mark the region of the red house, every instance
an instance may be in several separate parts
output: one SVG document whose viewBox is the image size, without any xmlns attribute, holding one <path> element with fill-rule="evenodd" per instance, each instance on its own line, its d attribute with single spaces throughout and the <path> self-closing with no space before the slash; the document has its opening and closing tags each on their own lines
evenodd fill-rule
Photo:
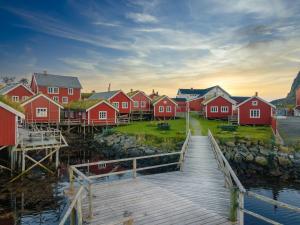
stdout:
<svg viewBox="0 0 300 225">
<path fill-rule="evenodd" d="M 154 118 L 165 119 L 175 118 L 176 117 L 176 113 L 177 103 L 165 95 L 157 97 L 152 101 L 154 116 Z"/>
<path fill-rule="evenodd" d="M 149 96 L 152 100 L 157 97 L 159 97 L 159 95 L 157 91 L 156 93 L 154 89 L 153 89 L 151 94 Z"/>
<path fill-rule="evenodd" d="M 56 102 L 60 103 L 61 104 L 66 104 L 72 101 L 76 100 L 80 100 L 81 96 L 81 89 L 82 87 L 77 77 L 66 76 L 58 75 L 47 74 L 46 72 L 42 73 L 34 73 L 32 77 L 31 84 L 31 88 L 34 93 L 39 94 L 37 93 L 42 93 L 50 98 Z"/>
<path fill-rule="evenodd" d="M 143 91 L 139 91 L 139 90 L 134 91 L 130 90 L 132 91 L 126 94 L 132 99 L 133 103 L 131 111 L 140 112 L 147 112 L 151 111 L 151 101 L 152 99 L 146 95 Z"/>
<path fill-rule="evenodd" d="M 18 131 L 18 117 L 22 118 L 23 120 L 25 117 L 25 115 L 16 109 L 11 106 L 10 106 L 0 99 L 0 146 L 13 146 L 17 145 Z"/>
<path fill-rule="evenodd" d="M 187 100 L 184 98 L 173 98 L 171 99 L 177 103 L 177 105 L 176 112 L 179 113 L 183 113 L 187 112 Z"/>
<path fill-rule="evenodd" d="M 206 99 L 203 96 L 201 97 L 195 98 L 188 101 L 189 110 L 193 112 L 199 112 L 203 111 L 203 107 L 202 102 Z"/>
<path fill-rule="evenodd" d="M 70 119 L 70 121 L 79 121 L 80 123 L 84 123 L 87 125 L 116 125 L 117 123 L 117 117 L 118 109 L 117 109 L 108 102 L 105 100 L 83 100 L 79 101 L 74 101 L 69 104 L 66 106 L 64 116 L 65 114 L 65 119 Z"/>
<path fill-rule="evenodd" d="M 12 84 L 8 84 L 2 88 L 0 90 L 0 95 L 6 95 L 10 97 L 13 102 L 19 102 L 23 101 L 36 94 L 29 89 L 29 88 L 24 85 L 20 83 L 14 83 Z"/>
<path fill-rule="evenodd" d="M 45 95 L 43 94 L 38 94 L 28 99 L 21 104 L 24 108 L 25 110 L 25 119 L 27 123 L 59 123 L 60 121 L 60 112 L 62 108 L 64 107 L 59 104 Z"/>
<path fill-rule="evenodd" d="M 235 101 L 229 98 L 222 96 L 217 96 L 202 102 L 202 103 L 204 107 L 204 112 L 205 110 L 204 116 L 209 119 L 211 118 L 216 119 L 227 119 L 228 117 L 233 115 L 233 110 L 234 106 L 236 103 Z"/>
<path fill-rule="evenodd" d="M 106 100 L 111 104 L 118 110 L 121 115 L 129 114 L 131 113 L 132 105 L 132 99 L 126 94 L 121 90 L 117 90 L 115 91 L 111 91 L 95 93 L 87 99 L 93 99 Z"/>
<path fill-rule="evenodd" d="M 250 98 L 249 98 L 238 105 L 237 104 L 238 118 L 238 123 L 241 125 L 271 125 L 272 123 L 272 118 L 275 112 L 275 106 L 259 97 L 256 95 Z"/>
</svg>

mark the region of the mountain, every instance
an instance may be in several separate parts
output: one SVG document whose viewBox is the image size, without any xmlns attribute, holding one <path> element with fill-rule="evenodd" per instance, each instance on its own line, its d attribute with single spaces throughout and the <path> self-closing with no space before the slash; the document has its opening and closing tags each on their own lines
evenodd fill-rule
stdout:
<svg viewBox="0 0 300 225">
<path fill-rule="evenodd" d="M 296 91 L 297 88 L 300 87 L 300 70 L 297 75 L 292 84 L 290 91 L 287 95 L 287 97 L 275 100 L 274 99 L 271 103 L 277 106 L 282 106 L 295 105 L 296 97 L 295 95 Z"/>
</svg>

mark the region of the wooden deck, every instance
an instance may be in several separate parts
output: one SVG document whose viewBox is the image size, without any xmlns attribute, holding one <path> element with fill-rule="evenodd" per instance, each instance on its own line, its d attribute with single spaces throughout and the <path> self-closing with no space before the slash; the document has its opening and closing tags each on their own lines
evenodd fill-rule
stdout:
<svg viewBox="0 0 300 225">
<path fill-rule="evenodd" d="M 200 136 L 192 136 L 185 159 L 183 171 L 172 172 L 143 176 L 139 176 L 135 179 L 130 179 L 101 184 L 93 184 L 93 218 L 86 223 L 89 224 L 122 224 L 124 218 L 132 217 L 135 225 L 158 224 L 165 225 L 170 224 L 174 225 L 195 224 L 231 224 L 227 219 L 229 211 L 229 200 L 230 196 L 229 192 L 224 186 L 224 176 L 218 168 L 208 137 Z M 87 215 L 88 204 L 84 200 L 83 209 L 84 219 Z"/>
</svg>

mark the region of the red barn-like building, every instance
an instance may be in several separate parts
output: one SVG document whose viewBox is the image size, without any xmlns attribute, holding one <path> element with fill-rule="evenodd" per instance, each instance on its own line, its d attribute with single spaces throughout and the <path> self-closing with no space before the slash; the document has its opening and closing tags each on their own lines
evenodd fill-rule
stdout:
<svg viewBox="0 0 300 225">
<path fill-rule="evenodd" d="M 142 112 L 147 112 L 151 111 L 151 101 L 152 99 L 146 95 L 143 91 L 135 90 L 137 91 L 132 91 L 126 94 L 132 99 L 133 103 L 131 111 Z"/>
<path fill-rule="evenodd" d="M 21 104 L 24 107 L 25 111 L 25 119 L 27 123 L 59 123 L 60 121 L 60 112 L 62 108 L 64 107 L 59 104 L 45 95 L 43 94 L 38 94 L 32 97 L 33 98 L 28 99 Z"/>
<path fill-rule="evenodd" d="M 176 117 L 176 113 L 177 103 L 164 94 L 163 96 L 161 96 L 154 98 L 152 102 L 153 108 L 153 112 L 154 118 L 167 119 L 174 118 Z"/>
<path fill-rule="evenodd" d="M 179 113 L 183 113 L 187 112 L 187 100 L 184 98 L 173 98 L 171 99 L 177 103 L 177 105 L 176 112 Z"/>
<path fill-rule="evenodd" d="M 39 94 L 37 93 L 42 93 L 50 98 L 56 102 L 60 103 L 61 104 L 66 104 L 72 101 L 81 99 L 81 89 L 82 87 L 77 77 L 66 76 L 49 74 L 45 73 L 34 73 L 32 77 L 31 84 L 31 88 L 34 93 Z"/>
<path fill-rule="evenodd" d="M 233 115 L 233 109 L 236 102 L 233 100 L 232 99 L 221 96 L 216 96 L 216 97 L 209 99 L 202 103 L 204 105 L 204 109 L 205 111 L 204 116 L 209 119 L 211 118 L 218 119 L 227 119 L 228 117 Z"/>
<path fill-rule="evenodd" d="M 249 98 L 238 105 L 237 104 L 238 119 L 238 123 L 241 125 L 271 125 L 272 123 L 272 118 L 275 112 L 275 106 L 259 97 L 256 95 L 250 98 Z"/>
<path fill-rule="evenodd" d="M 111 91 L 95 93 L 91 96 L 90 95 L 89 99 L 93 99 L 106 100 L 116 108 L 119 112 L 119 114 L 124 115 L 129 114 L 131 113 L 132 105 L 132 99 L 126 94 L 121 90 L 117 90 L 115 91 Z"/>
<path fill-rule="evenodd" d="M 23 119 L 25 118 L 25 115 L 17 110 L 8 105 L 3 102 L 0 101 L 0 146 L 14 146 L 17 144 L 18 132 L 18 117 L 19 117 Z"/>
<path fill-rule="evenodd" d="M 0 90 L 0 95 L 5 95 L 10 97 L 13 102 L 19 102 L 24 101 L 35 94 L 35 93 L 31 91 L 31 89 L 20 83 L 14 83 L 12 84 L 8 84 L 2 88 Z"/>
<path fill-rule="evenodd" d="M 195 98 L 188 101 L 189 109 L 190 111 L 195 112 L 201 112 L 203 111 L 203 107 L 202 102 L 206 99 L 203 96 L 201 97 Z"/>
</svg>

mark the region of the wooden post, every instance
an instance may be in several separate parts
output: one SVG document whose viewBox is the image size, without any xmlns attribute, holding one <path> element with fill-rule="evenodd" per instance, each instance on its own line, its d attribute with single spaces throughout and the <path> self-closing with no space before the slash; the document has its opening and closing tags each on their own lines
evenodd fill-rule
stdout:
<svg viewBox="0 0 300 225">
<path fill-rule="evenodd" d="M 183 157 L 183 152 L 181 152 L 179 161 L 180 165 L 180 171 L 183 171 L 183 162 L 184 164 Z"/>
<path fill-rule="evenodd" d="M 133 160 L 133 178 L 136 178 L 137 176 L 137 171 L 136 173 L 137 165 L 137 161 L 135 157 Z"/>
<path fill-rule="evenodd" d="M 55 154 L 56 154 L 56 165 L 55 163 L 56 169 L 57 169 L 59 165 L 59 150 L 57 150 Z"/>
<path fill-rule="evenodd" d="M 229 220 L 232 222 L 236 222 L 237 220 L 237 213 L 239 205 L 238 202 L 238 189 L 236 187 L 232 187 L 230 190 L 230 209 Z"/>
<path fill-rule="evenodd" d="M 82 195 L 80 195 L 77 201 L 76 207 L 77 215 L 77 223 L 78 225 L 82 225 L 83 224 L 82 213 Z"/>
<path fill-rule="evenodd" d="M 93 211 L 92 196 L 92 185 L 90 182 L 88 186 L 88 191 L 89 205 L 89 219 L 92 219 L 93 215 Z"/>
<path fill-rule="evenodd" d="M 70 191 L 74 191 L 74 178 L 73 175 L 74 177 L 73 173 L 73 169 L 72 171 L 71 167 L 69 167 L 69 175 L 70 187 Z"/>
<path fill-rule="evenodd" d="M 243 213 L 244 205 L 244 193 L 240 192 L 239 193 L 239 223 L 240 225 L 244 225 L 244 211 Z"/>
<path fill-rule="evenodd" d="M 26 167 L 25 162 L 25 156 L 26 152 L 23 148 L 22 153 L 22 172 L 24 172 Z"/>
</svg>

